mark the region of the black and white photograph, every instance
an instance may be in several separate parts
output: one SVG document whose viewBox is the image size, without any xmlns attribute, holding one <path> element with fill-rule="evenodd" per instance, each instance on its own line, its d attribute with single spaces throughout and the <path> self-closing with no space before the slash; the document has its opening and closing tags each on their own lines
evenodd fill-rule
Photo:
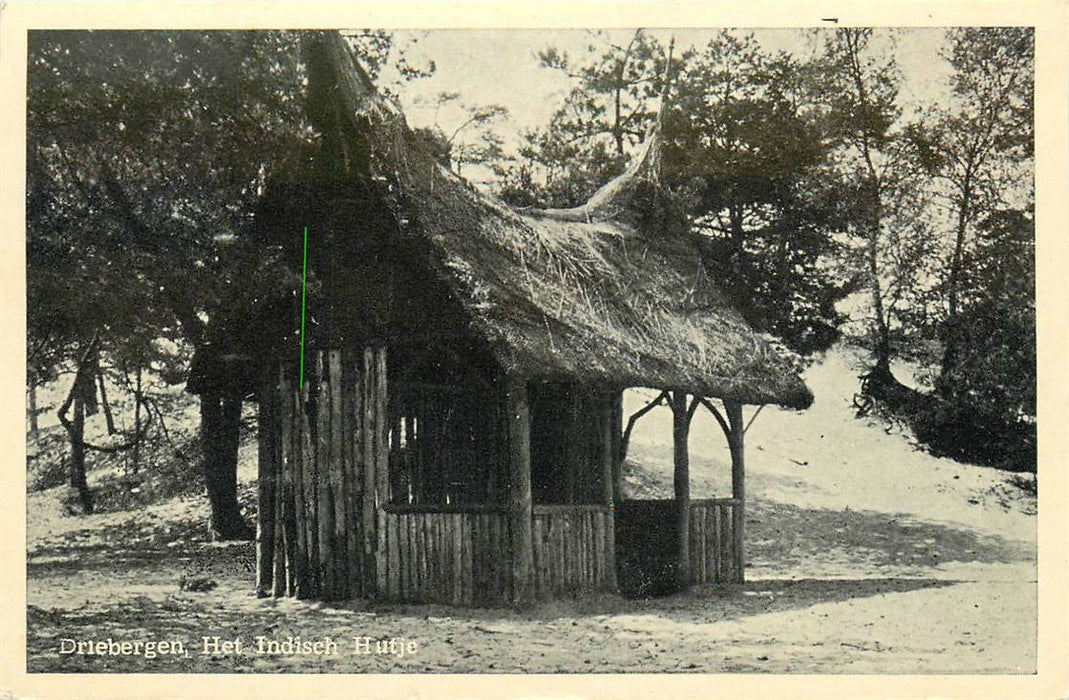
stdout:
<svg viewBox="0 0 1069 700">
<path fill-rule="evenodd" d="M 1063 239 L 1066 225 L 1037 206 L 1037 161 L 1052 156 L 1037 137 L 1037 21 L 929 23 L 859 22 L 815 8 L 806 22 L 667 26 L 651 15 L 629 26 L 365 26 L 355 12 L 333 26 L 28 26 L 18 153 L 6 169 L 25 184 L 14 197 L 25 299 L 10 368 L 24 367 L 24 422 L 10 421 L 26 452 L 7 454 L 19 500 L 4 518 L 25 523 L 25 599 L 13 602 L 25 623 L 23 679 L 82 674 L 330 674 L 500 677 L 499 697 L 523 696 L 527 677 L 587 678 L 587 691 L 537 693 L 600 698 L 596 677 L 661 676 L 786 676 L 785 698 L 798 675 L 1038 677 L 1043 629 L 1040 578 L 1040 551 L 1038 466 L 1043 462 L 1045 510 L 1060 461 L 1039 435 L 1060 422 L 1041 409 L 1038 353 L 1045 330 L 1037 315 L 1038 226 Z M 675 697 L 712 697 L 711 680 Z"/>
</svg>

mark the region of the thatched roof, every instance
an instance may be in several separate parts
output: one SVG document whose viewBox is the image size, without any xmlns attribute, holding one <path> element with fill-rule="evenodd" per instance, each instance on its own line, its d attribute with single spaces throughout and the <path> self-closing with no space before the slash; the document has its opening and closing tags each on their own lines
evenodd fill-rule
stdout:
<svg viewBox="0 0 1069 700">
<path fill-rule="evenodd" d="M 603 187 L 586 206 L 571 210 L 518 211 L 478 191 L 437 164 L 420 146 L 396 105 L 375 91 L 339 39 L 328 36 L 318 48 L 332 55 L 331 64 L 341 67 L 331 88 L 335 99 L 353 118 L 352 124 L 370 150 L 371 176 L 388 179 L 397 196 L 398 215 L 406 230 L 431 243 L 432 267 L 470 315 L 473 328 L 489 341 L 501 364 L 530 378 L 675 389 L 752 404 L 774 403 L 797 408 L 808 407 L 813 397 L 792 367 L 752 330 L 719 289 L 704 268 L 685 215 L 650 174 L 656 166 L 656 132 L 625 174 Z"/>
</svg>

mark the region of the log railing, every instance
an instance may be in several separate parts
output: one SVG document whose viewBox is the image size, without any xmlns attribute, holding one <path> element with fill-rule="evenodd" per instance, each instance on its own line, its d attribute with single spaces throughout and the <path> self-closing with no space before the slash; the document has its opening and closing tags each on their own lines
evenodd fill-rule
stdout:
<svg viewBox="0 0 1069 700">
<path fill-rule="evenodd" d="M 610 507 L 593 505 L 534 505 L 533 510 L 533 530 L 535 582 L 536 595 L 541 598 L 547 598 L 601 590 L 615 590 L 616 585 L 613 516 Z"/>
<path fill-rule="evenodd" d="M 735 498 L 691 500 L 690 535 L 690 555 L 692 579 L 694 583 L 713 582 L 743 582 L 742 544 L 739 538 L 740 533 L 736 527 L 738 502 Z"/>
<path fill-rule="evenodd" d="M 641 595 L 667 592 L 676 589 L 675 561 L 677 522 L 675 501 L 666 500 L 625 500 L 620 505 L 616 516 L 616 538 L 621 591 L 633 595 Z M 737 523 L 741 515 L 739 501 L 733 498 L 695 499 L 690 501 L 689 540 L 691 583 L 739 582 L 743 580 L 743 548 Z"/>
<path fill-rule="evenodd" d="M 380 592 L 385 599 L 414 602 L 438 602 L 458 605 L 499 604 L 507 599 L 509 580 L 509 528 L 507 514 L 503 508 L 483 507 L 466 508 L 456 506 L 434 507 L 386 506 L 384 516 L 385 556 L 382 561 L 385 588 Z"/>
<path fill-rule="evenodd" d="M 385 508 L 384 527 L 386 555 L 382 561 L 386 586 L 383 594 L 387 599 L 417 602 L 440 602 L 461 605 L 500 603 L 508 598 L 510 554 L 508 517 L 504 508 L 493 506 L 418 506 L 390 505 Z M 532 526 L 536 596 L 548 598 L 615 588 L 615 559 L 612 510 L 606 506 L 580 505 L 535 505 Z"/>
</svg>

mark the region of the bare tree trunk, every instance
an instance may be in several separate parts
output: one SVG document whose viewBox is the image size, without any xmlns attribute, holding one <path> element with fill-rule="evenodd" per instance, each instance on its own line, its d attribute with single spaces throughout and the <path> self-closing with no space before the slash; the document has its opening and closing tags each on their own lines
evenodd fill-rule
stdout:
<svg viewBox="0 0 1069 700">
<path fill-rule="evenodd" d="M 872 296 L 876 337 L 874 352 L 874 375 L 882 379 L 890 377 L 890 331 L 884 307 L 879 277 L 879 242 L 882 214 L 881 208 L 882 184 L 880 174 L 875 165 L 869 135 L 862 135 L 859 147 L 866 167 L 868 205 L 867 218 L 868 236 L 866 253 L 870 291 Z M 846 29 L 841 31 L 846 43 L 850 72 L 858 102 L 866 106 L 871 105 L 863 73 L 863 61 L 860 54 L 862 45 L 860 30 Z"/>
<path fill-rule="evenodd" d="M 233 394 L 207 393 L 201 396 L 201 433 L 203 448 L 202 468 L 211 509 L 210 528 L 213 538 L 220 540 L 252 540 L 255 535 L 253 528 L 243 518 L 237 496 L 237 461 L 240 432 L 241 396 Z"/>
<path fill-rule="evenodd" d="M 35 378 L 31 380 L 28 389 L 28 393 L 29 405 L 28 410 L 30 431 L 33 438 L 35 439 L 39 437 L 39 430 L 38 413 L 36 395 L 37 383 Z"/>
<path fill-rule="evenodd" d="M 87 489 L 87 483 L 85 463 L 84 429 L 85 415 L 85 404 L 80 391 L 76 390 L 73 405 L 74 414 L 72 424 L 72 430 L 70 434 L 71 449 L 70 486 L 80 491 Z"/>
<path fill-rule="evenodd" d="M 969 207 L 972 196 L 971 175 L 967 172 L 963 187 L 964 191 L 958 207 L 958 218 L 955 235 L 955 242 L 948 275 L 947 308 L 948 313 L 944 335 L 944 350 L 941 362 L 941 376 L 948 376 L 952 373 L 957 362 L 958 348 L 961 340 L 958 325 L 958 318 L 962 268 L 964 264 L 965 241 L 969 222 Z"/>
<path fill-rule="evenodd" d="M 890 334 L 884 307 L 879 278 L 878 247 L 879 225 L 878 219 L 871 224 L 868 240 L 867 250 L 869 283 L 872 298 L 876 336 L 875 342 L 874 355 L 875 362 L 874 371 L 881 376 L 890 375 Z"/>
<path fill-rule="evenodd" d="M 676 389 L 671 396 L 671 406 L 673 414 L 674 478 L 674 493 L 677 510 L 677 518 L 676 584 L 682 590 L 691 584 L 689 540 L 690 498 L 688 437 L 691 413 L 687 406 L 687 393 Z"/>
<path fill-rule="evenodd" d="M 137 369 L 135 391 L 135 401 L 134 424 L 135 433 L 134 438 L 134 444 L 132 449 L 131 466 L 132 473 L 137 474 L 139 470 L 140 449 L 141 435 L 141 426 L 140 422 L 142 395 L 142 366 L 139 364 Z"/>
<path fill-rule="evenodd" d="M 614 108 L 614 117 L 611 130 L 617 154 L 623 156 L 625 151 L 622 106 L 623 92 L 625 85 L 626 70 L 633 47 L 641 35 L 642 30 L 640 29 L 634 33 L 617 66 L 616 81 L 613 100 Z"/>
<path fill-rule="evenodd" d="M 74 381 L 66 399 L 55 414 L 67 432 L 71 445 L 70 486 L 79 502 L 82 514 L 92 512 L 92 500 L 86 477 L 84 427 L 87 410 L 87 398 L 93 398 L 95 393 L 93 376 L 90 370 L 91 353 L 95 351 L 98 335 L 94 334 L 78 362 Z M 67 417 L 67 413 L 73 406 L 74 410 L 73 421 Z"/>
<path fill-rule="evenodd" d="M 98 367 L 95 367 L 96 373 L 96 377 L 99 388 L 102 408 L 105 418 L 106 428 L 109 435 L 113 435 L 117 432 L 113 416 L 106 392 L 104 373 Z"/>
<path fill-rule="evenodd" d="M 87 484 L 85 453 L 84 428 L 86 413 L 85 393 L 87 380 L 91 391 L 92 379 L 86 372 L 80 371 L 76 377 L 73 392 L 73 405 L 74 415 L 69 427 L 68 432 L 71 448 L 70 479 L 70 487 L 75 491 L 80 502 L 82 512 L 87 514 L 92 512 L 92 496 Z"/>
</svg>

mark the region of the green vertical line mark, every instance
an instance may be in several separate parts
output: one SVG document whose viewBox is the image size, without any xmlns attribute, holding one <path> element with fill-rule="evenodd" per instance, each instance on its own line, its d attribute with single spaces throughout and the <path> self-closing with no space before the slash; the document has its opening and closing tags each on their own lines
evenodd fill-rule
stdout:
<svg viewBox="0 0 1069 700">
<path fill-rule="evenodd" d="M 305 340 L 306 300 L 307 264 L 308 238 L 308 229 L 306 225 L 303 232 L 303 252 L 302 275 L 301 316 L 300 341 L 299 370 L 299 377 L 298 392 L 303 393 L 304 358 Z"/>
</svg>

